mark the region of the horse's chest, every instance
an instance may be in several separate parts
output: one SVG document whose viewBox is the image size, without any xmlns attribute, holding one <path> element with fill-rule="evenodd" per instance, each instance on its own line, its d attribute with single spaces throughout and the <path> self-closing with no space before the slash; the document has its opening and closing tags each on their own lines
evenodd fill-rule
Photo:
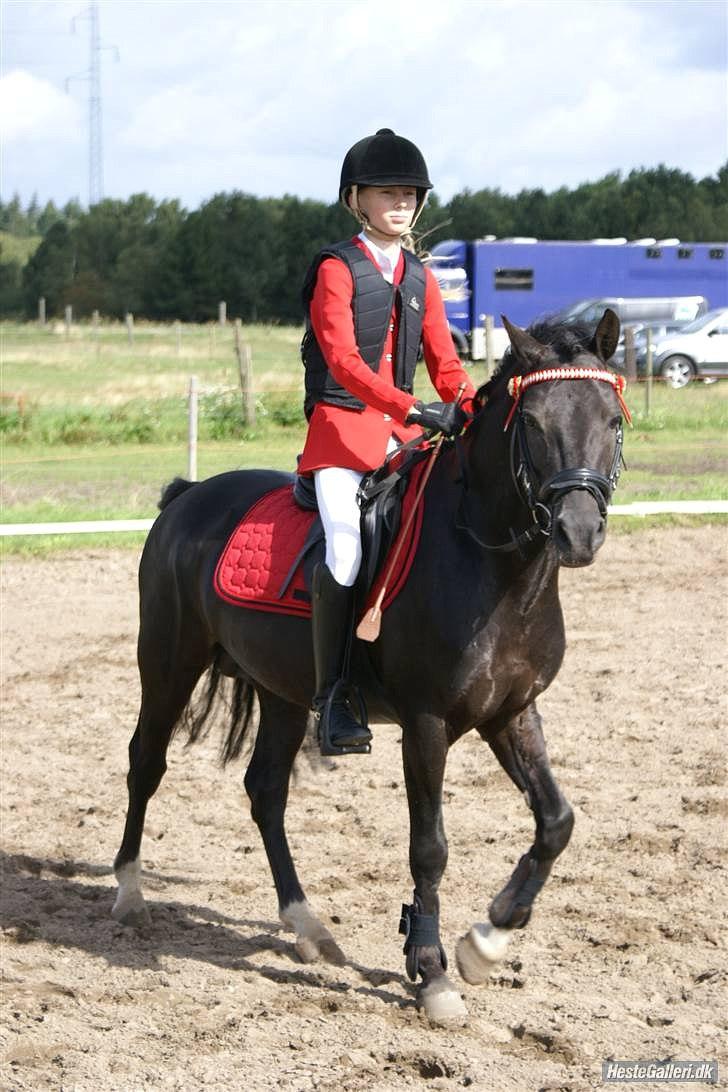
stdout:
<svg viewBox="0 0 728 1092">
<path fill-rule="evenodd" d="M 561 613 L 528 617 L 511 614 L 501 616 L 496 610 L 486 624 L 476 632 L 462 654 L 454 671 L 454 693 L 458 704 L 472 722 L 492 717 L 509 710 L 517 711 L 531 703 L 553 680 L 562 661 L 565 645 Z"/>
</svg>

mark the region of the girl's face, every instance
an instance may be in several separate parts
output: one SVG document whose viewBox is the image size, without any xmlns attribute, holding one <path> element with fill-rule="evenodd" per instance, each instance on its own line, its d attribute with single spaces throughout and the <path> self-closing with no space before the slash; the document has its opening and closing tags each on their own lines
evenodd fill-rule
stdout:
<svg viewBox="0 0 728 1092">
<path fill-rule="evenodd" d="M 372 235 L 390 242 L 398 239 L 409 230 L 417 203 L 417 193 L 414 187 L 390 185 L 392 186 L 361 186 L 358 191 L 359 210 L 367 217 L 367 231 Z"/>
</svg>

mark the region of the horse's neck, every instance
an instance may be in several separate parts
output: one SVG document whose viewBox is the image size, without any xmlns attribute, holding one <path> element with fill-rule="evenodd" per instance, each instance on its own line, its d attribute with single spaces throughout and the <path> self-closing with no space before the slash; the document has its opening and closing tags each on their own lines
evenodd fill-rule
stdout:
<svg viewBox="0 0 728 1092">
<path fill-rule="evenodd" d="M 519 641 L 528 646 L 544 612 L 558 612 L 558 567 L 553 551 L 539 547 L 529 556 L 521 557 L 517 551 L 505 552 L 490 551 L 478 545 L 468 533 L 458 526 L 464 485 L 463 470 L 468 478 L 474 473 L 467 447 L 464 443 L 462 463 L 453 447 L 446 451 L 438 461 L 427 488 L 425 511 L 427 534 L 418 555 L 422 566 L 420 587 L 445 588 L 456 606 L 460 625 L 469 642 L 478 639 L 477 634 L 491 631 L 487 641 L 493 641 L 492 620 L 494 611 L 504 609 L 515 621 Z M 519 529 L 525 528 L 530 517 L 522 504 L 514 503 L 509 465 L 500 458 L 495 444 L 488 472 L 478 479 L 477 489 L 471 481 L 472 508 L 479 516 L 478 530 L 488 537 L 484 541 L 495 544 L 508 541 L 509 519 Z"/>
<path fill-rule="evenodd" d="M 475 523 L 473 530 L 485 540 L 493 543 L 508 541 L 512 527 L 525 527 L 529 516 L 513 480 L 510 455 L 510 437 L 502 431 L 497 422 L 483 422 L 477 432 L 464 447 L 464 485 L 470 517 Z"/>
<path fill-rule="evenodd" d="M 442 461 L 444 474 L 438 484 L 441 498 L 444 492 L 449 496 L 445 506 L 454 525 L 466 522 L 473 534 L 460 530 L 455 532 L 459 555 L 472 557 L 475 549 L 476 565 L 490 580 L 495 569 L 506 579 L 512 594 L 523 599 L 523 604 L 532 605 L 547 589 L 557 594 L 558 564 L 552 551 L 545 549 L 545 539 L 541 539 L 519 551 L 493 551 L 477 546 L 477 539 L 492 546 L 512 543 L 513 538 L 531 525 L 532 517 L 517 490 L 511 468 L 509 440 L 498 426 L 487 431 L 482 427 L 475 437 L 464 442 L 459 455 L 452 449 Z"/>
</svg>

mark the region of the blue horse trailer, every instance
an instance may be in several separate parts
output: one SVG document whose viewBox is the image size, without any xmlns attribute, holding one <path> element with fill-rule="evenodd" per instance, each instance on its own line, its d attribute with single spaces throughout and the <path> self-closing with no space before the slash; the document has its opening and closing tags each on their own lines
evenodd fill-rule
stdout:
<svg viewBox="0 0 728 1092">
<path fill-rule="evenodd" d="M 728 306 L 728 243 L 685 243 L 676 239 L 662 240 L 643 239 L 630 242 L 624 239 L 583 241 L 546 241 L 527 238 L 500 239 L 490 238 L 475 241 L 447 240 L 432 248 L 429 264 L 440 285 L 453 338 L 461 354 L 480 360 L 485 356 L 485 319 L 489 314 L 494 320 L 494 352 L 497 359 L 507 343 L 500 314 L 522 327 L 542 316 L 578 310 L 577 303 L 639 300 L 648 313 L 650 301 L 654 301 L 653 313 L 645 314 L 645 318 L 663 317 L 665 299 L 671 297 L 678 301 L 674 318 L 688 320 L 709 308 Z"/>
</svg>

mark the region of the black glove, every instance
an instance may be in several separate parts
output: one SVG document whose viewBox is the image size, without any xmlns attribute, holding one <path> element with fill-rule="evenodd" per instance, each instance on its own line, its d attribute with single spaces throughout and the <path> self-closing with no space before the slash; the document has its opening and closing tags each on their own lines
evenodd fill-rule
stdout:
<svg viewBox="0 0 728 1092">
<path fill-rule="evenodd" d="M 438 431 L 449 437 L 457 436 L 462 430 L 468 418 L 466 412 L 455 402 L 446 403 L 442 402 L 435 402 L 427 404 L 418 401 L 409 412 L 406 423 L 416 424 L 425 430 Z"/>
</svg>

